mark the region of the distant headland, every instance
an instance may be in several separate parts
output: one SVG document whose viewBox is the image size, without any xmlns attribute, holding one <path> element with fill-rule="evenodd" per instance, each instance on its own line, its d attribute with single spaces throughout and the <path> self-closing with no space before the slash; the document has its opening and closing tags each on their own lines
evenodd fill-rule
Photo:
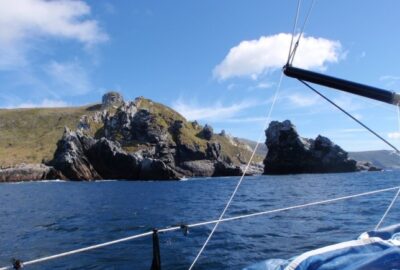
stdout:
<svg viewBox="0 0 400 270">
<path fill-rule="evenodd" d="M 243 174 L 243 170 L 251 155 L 252 149 L 246 141 L 229 136 L 223 131 L 216 134 L 210 125 L 201 125 L 195 121 L 188 121 L 177 112 L 166 106 L 140 96 L 132 101 L 125 101 L 120 93 L 112 91 L 103 95 L 101 103 L 88 106 L 69 108 L 0 110 L 1 139 L 0 162 L 0 182 L 61 179 L 85 181 L 107 179 L 140 180 L 172 180 L 193 177 L 238 176 Z M 301 138 L 290 121 L 279 122 L 273 121 L 266 131 L 268 151 L 267 156 L 256 155 L 246 174 L 275 174 L 341 172 L 378 169 L 368 163 L 359 163 L 350 159 L 345 151 L 325 137 L 320 136 L 313 140 Z"/>
</svg>

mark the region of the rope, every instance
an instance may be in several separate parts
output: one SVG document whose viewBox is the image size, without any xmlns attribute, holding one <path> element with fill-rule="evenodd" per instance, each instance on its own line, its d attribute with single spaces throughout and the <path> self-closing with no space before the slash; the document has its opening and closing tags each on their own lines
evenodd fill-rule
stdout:
<svg viewBox="0 0 400 270">
<path fill-rule="evenodd" d="M 294 38 L 295 33 L 297 25 L 300 9 L 301 4 L 301 0 L 298 0 L 297 3 L 297 9 L 294 23 L 293 28 L 291 40 L 289 51 L 287 62 L 288 64 L 291 58 L 292 50 L 292 49 Z"/>
<path fill-rule="evenodd" d="M 367 130 L 374 135 L 393 149 L 398 153 L 400 153 L 400 152 L 396 147 L 381 136 L 374 131 L 359 120 L 357 119 L 348 112 L 342 108 L 334 102 L 320 92 L 304 81 L 300 80 L 298 81 L 302 82 L 305 85 L 310 89 L 316 93 L 327 101 L 334 106 L 344 113 L 349 117 L 359 124 Z"/>
<path fill-rule="evenodd" d="M 310 15 L 315 3 L 315 0 L 313 0 L 309 8 L 305 19 L 302 26 L 296 42 L 292 52 L 289 51 L 289 56 L 287 64 L 292 65 L 297 49 L 301 38 L 304 31 L 306 25 L 309 19 Z M 293 40 L 293 35 L 292 37 L 292 42 Z M 291 46 L 290 49 L 292 46 L 291 44 Z"/>
<path fill-rule="evenodd" d="M 190 224 L 184 227 L 192 228 L 221 222 L 225 222 L 243 219 L 253 217 L 270 214 L 313 206 L 336 202 L 370 195 L 373 195 L 398 189 L 400 189 L 400 186 L 396 186 L 394 187 L 386 188 L 367 192 L 349 195 L 344 196 L 331 199 L 296 205 L 282 208 L 247 214 L 220 219 Z M 86 247 L 41 258 L 29 261 L 24 262 L 24 265 L 29 265 L 50 260 L 88 251 L 112 245 L 119 243 L 141 238 L 152 235 L 154 231 L 149 231 L 147 232 L 130 236 L 123 238 Z M 182 226 L 180 225 L 157 230 L 160 233 L 165 232 L 176 231 L 182 229 Z M 14 268 L 11 266 L 7 266 L 0 268 L 0 270 L 8 270 Z"/>
<path fill-rule="evenodd" d="M 392 200 L 390 204 L 386 210 L 384 214 L 378 223 L 375 228 L 375 230 L 378 230 L 381 225 L 388 214 L 393 206 L 395 202 L 400 194 L 400 188 L 399 188 L 396 194 Z"/>
<path fill-rule="evenodd" d="M 225 207 L 214 226 L 203 245 L 196 256 L 189 268 L 189 270 L 191 270 L 194 266 L 200 257 L 202 253 L 212 237 L 220 222 L 223 218 L 225 214 L 237 192 L 242 182 L 250 164 L 256 152 L 261 140 L 262 139 L 264 134 L 264 130 L 266 129 L 268 124 L 277 99 L 278 94 L 281 87 L 282 82 L 283 78 L 283 72 L 282 72 L 277 86 L 271 106 L 268 112 L 266 120 L 265 125 L 257 141 L 257 143 L 253 150 L 253 151 L 249 160 L 242 175 L 239 180 L 226 205 Z"/>
</svg>

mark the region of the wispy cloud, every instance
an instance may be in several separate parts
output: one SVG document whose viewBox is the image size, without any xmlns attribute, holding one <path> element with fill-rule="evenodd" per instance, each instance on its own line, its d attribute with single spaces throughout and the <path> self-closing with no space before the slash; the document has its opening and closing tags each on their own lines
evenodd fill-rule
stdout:
<svg viewBox="0 0 400 270">
<path fill-rule="evenodd" d="M 270 36 L 264 36 L 256 40 L 243 41 L 235 47 L 231 48 L 229 52 L 222 62 L 214 68 L 213 75 L 218 79 L 223 80 L 234 77 L 249 77 L 255 79 L 262 73 L 280 68 L 286 63 L 291 38 L 292 34 L 283 33 Z M 342 56 L 342 47 L 340 42 L 321 38 L 309 37 L 305 36 L 302 39 L 293 64 L 300 67 L 308 69 L 325 69 L 327 63 L 334 63 L 339 61 Z"/>
<path fill-rule="evenodd" d="M 400 132 L 391 132 L 387 134 L 388 137 L 392 139 L 400 139 Z"/>
<path fill-rule="evenodd" d="M 299 94 L 290 94 L 292 95 L 288 95 L 287 98 L 295 107 L 307 107 L 316 105 L 319 101 L 320 103 L 320 99 L 319 97 L 314 95 L 314 96 Z"/>
<path fill-rule="evenodd" d="M 394 87 L 399 85 L 400 81 L 400 76 L 386 75 L 384 75 L 379 78 L 380 82 L 381 80 L 385 85 L 387 87 Z"/>
<path fill-rule="evenodd" d="M 60 100 L 56 100 L 44 99 L 43 101 L 38 103 L 32 102 L 26 102 L 18 104 L 6 106 L 10 109 L 13 108 L 46 108 L 61 107 L 65 107 L 69 105 L 64 101 Z"/>
<path fill-rule="evenodd" d="M 243 117 L 241 118 L 236 118 L 224 119 L 224 122 L 229 123 L 255 123 L 259 122 L 262 123 L 266 122 L 267 118 L 268 117 Z"/>
<path fill-rule="evenodd" d="M 87 73 L 85 69 L 76 61 L 63 63 L 53 61 L 46 66 L 45 70 L 47 74 L 51 77 L 55 85 L 64 89 L 68 89 L 68 91 L 65 91 L 65 95 L 81 95 L 86 93 L 93 89 Z"/>
<path fill-rule="evenodd" d="M 46 38 L 61 38 L 75 40 L 89 47 L 97 43 L 105 41 L 109 38 L 107 35 L 99 26 L 97 21 L 88 18 L 91 12 L 90 8 L 85 2 L 80 0 L 72 1 L 57 0 L 53 1 L 39 0 L 0 0 L 0 69 L 12 69 L 18 66 L 25 65 L 28 61 L 27 57 L 28 53 L 37 39 Z"/>
<path fill-rule="evenodd" d="M 262 82 L 257 82 L 254 84 L 248 87 L 247 90 L 251 91 L 256 90 L 265 90 L 271 88 L 275 86 L 275 84 L 274 82 L 264 81 L 260 81 Z"/>
<path fill-rule="evenodd" d="M 257 103 L 250 101 L 245 101 L 229 105 L 223 105 L 222 103 L 218 102 L 210 106 L 201 106 L 193 102 L 189 103 L 182 100 L 183 99 L 179 99 L 173 103 L 172 107 L 186 118 L 189 120 L 204 120 L 217 122 L 218 121 L 224 121 L 228 119 L 231 119 L 236 116 L 245 109 L 258 105 Z"/>
</svg>

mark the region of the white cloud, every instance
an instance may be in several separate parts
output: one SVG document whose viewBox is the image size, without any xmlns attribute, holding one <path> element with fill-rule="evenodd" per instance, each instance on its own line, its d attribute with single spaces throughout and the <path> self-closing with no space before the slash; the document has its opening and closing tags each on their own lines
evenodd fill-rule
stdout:
<svg viewBox="0 0 400 270">
<path fill-rule="evenodd" d="M 43 36 L 50 36 L 74 39 L 86 44 L 98 43 L 107 39 L 107 35 L 99 28 L 97 21 L 85 18 L 91 13 L 90 7 L 83 1 L 77 0 L 73 1 L 59 0 L 55 1 L 37 0 L 0 0 L 0 41 L 7 43 L 12 42 L 30 37 L 34 35 Z"/>
<path fill-rule="evenodd" d="M 64 95 L 81 95 L 86 93 L 93 89 L 87 73 L 83 67 L 79 63 L 75 62 L 60 63 L 53 60 L 46 68 L 46 73 L 50 75 L 54 82 L 57 87 L 61 87 L 64 91 Z"/>
<path fill-rule="evenodd" d="M 297 107 L 307 107 L 312 106 L 320 102 L 320 98 L 317 96 L 312 96 L 296 94 L 290 94 L 292 95 L 288 95 L 287 97 L 292 104 Z"/>
<path fill-rule="evenodd" d="M 400 76 L 387 75 L 383 75 L 385 76 L 381 76 L 379 79 L 382 81 L 391 80 L 400 80 Z"/>
<path fill-rule="evenodd" d="M 390 132 L 389 134 L 388 132 L 388 137 L 392 139 L 400 139 L 400 132 Z"/>
<path fill-rule="evenodd" d="M 287 60 L 291 37 L 291 34 L 281 33 L 270 36 L 263 36 L 257 40 L 242 41 L 241 43 L 231 49 L 223 61 L 215 67 L 213 73 L 215 77 L 221 80 L 227 79 L 233 77 L 247 76 L 255 80 L 260 74 L 283 67 Z M 342 56 L 342 47 L 340 42 L 321 38 L 303 36 L 294 59 L 293 65 L 303 68 L 310 69 L 325 69 L 327 63 L 337 63 Z"/>
<path fill-rule="evenodd" d="M 181 98 L 172 105 L 173 109 L 177 111 L 189 120 L 200 120 L 217 121 L 221 121 L 232 118 L 245 109 L 255 106 L 255 103 L 253 102 L 244 101 L 240 103 L 234 104 L 228 106 L 224 106 L 220 103 L 215 103 L 214 105 L 206 107 L 204 106 L 198 106 L 197 104 L 189 103 L 184 102 Z"/>
<path fill-rule="evenodd" d="M 365 106 L 365 102 L 369 102 L 361 98 L 353 98 L 355 97 L 349 95 L 341 94 L 340 96 L 333 98 L 333 101 L 338 105 L 344 109 L 348 111 L 353 112 L 363 109 Z M 362 104 L 360 101 L 360 100 L 364 101 Z"/>
<path fill-rule="evenodd" d="M 30 102 L 26 102 L 16 105 L 6 107 L 10 109 L 13 108 L 45 108 L 62 107 L 66 107 L 68 104 L 65 102 L 61 100 L 56 100 L 44 99 L 43 101 L 38 103 Z"/>
<path fill-rule="evenodd" d="M 400 76 L 386 75 L 379 77 L 379 80 L 385 83 L 385 87 L 397 87 L 400 81 Z"/>
<path fill-rule="evenodd" d="M 34 45 L 37 40 L 50 37 L 75 40 L 83 44 L 88 47 L 100 42 L 106 41 L 108 38 L 107 34 L 100 28 L 97 21 L 88 18 L 91 12 L 90 8 L 84 1 L 80 0 L 69 1 L 65 0 L 56 0 L 52 1 L 42 0 L 0 0 L 0 69 L 13 69 L 17 67 L 25 65 L 29 62 L 26 58 L 28 53 L 35 47 Z"/>
<path fill-rule="evenodd" d="M 267 121 L 267 117 L 244 117 L 242 118 L 233 118 L 224 120 L 224 122 L 231 123 L 256 123 L 260 122 L 261 123 L 265 123 Z"/>
</svg>

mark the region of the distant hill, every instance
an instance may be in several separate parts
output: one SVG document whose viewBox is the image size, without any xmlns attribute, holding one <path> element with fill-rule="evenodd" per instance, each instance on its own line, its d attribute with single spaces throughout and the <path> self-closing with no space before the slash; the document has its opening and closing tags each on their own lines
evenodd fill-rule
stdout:
<svg viewBox="0 0 400 270">
<path fill-rule="evenodd" d="M 368 161 L 372 163 L 374 165 L 381 168 L 386 169 L 400 169 L 400 155 L 396 154 L 392 151 L 386 150 L 377 150 L 375 151 L 371 151 L 353 152 L 349 152 L 349 157 L 354 159 L 358 161 Z"/>
<path fill-rule="evenodd" d="M 267 154 L 268 149 L 264 142 L 265 141 L 261 142 L 257 148 L 256 154 L 264 158 Z M 245 144 L 249 145 L 252 150 L 254 149 L 257 143 L 257 142 L 248 139 L 240 138 L 234 138 L 237 140 Z"/>
</svg>

